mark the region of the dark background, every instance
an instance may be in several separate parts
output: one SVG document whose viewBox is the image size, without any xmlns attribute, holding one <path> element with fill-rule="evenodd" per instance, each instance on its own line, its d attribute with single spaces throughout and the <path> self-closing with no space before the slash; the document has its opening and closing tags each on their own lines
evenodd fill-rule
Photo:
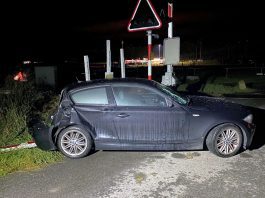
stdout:
<svg viewBox="0 0 265 198">
<path fill-rule="evenodd" d="M 48 62 L 60 63 L 66 60 L 76 60 L 82 62 L 84 54 L 88 54 L 91 62 L 105 61 L 105 39 L 111 39 L 113 60 L 118 60 L 119 50 L 122 39 L 124 42 L 126 58 L 135 58 L 133 53 L 139 47 L 145 47 L 147 40 L 145 32 L 129 33 L 127 29 L 128 22 L 132 14 L 137 3 L 137 0 L 130 0 L 96 1 L 88 0 L 86 1 L 30 1 L 10 2 L 7 4 L 1 3 L 0 10 L 1 33 L 0 40 L 0 66 L 2 75 L 11 72 L 13 68 L 18 66 L 22 61 L 27 59 Z M 199 45 L 202 45 L 205 58 L 214 58 L 218 54 L 230 51 L 229 57 L 232 59 L 234 55 L 238 58 L 244 56 L 245 59 L 253 59 L 258 63 L 264 63 L 264 7 L 261 1 L 174 1 L 174 36 L 180 36 L 181 40 L 181 55 L 189 57 L 189 54 L 194 53 L 194 48 Z M 159 30 L 153 32 L 159 34 L 160 38 L 153 41 L 154 45 L 162 42 L 164 37 L 167 37 L 167 0 L 151 0 L 155 7 L 163 22 L 163 27 Z"/>
</svg>

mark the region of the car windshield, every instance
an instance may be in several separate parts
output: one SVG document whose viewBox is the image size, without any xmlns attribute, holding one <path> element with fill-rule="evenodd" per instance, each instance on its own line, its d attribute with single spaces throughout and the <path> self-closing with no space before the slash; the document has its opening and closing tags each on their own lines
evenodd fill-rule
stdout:
<svg viewBox="0 0 265 198">
<path fill-rule="evenodd" d="M 181 96 L 181 95 L 170 88 L 161 84 L 157 84 L 157 88 L 168 95 L 172 98 L 178 103 L 184 105 L 188 104 L 189 102 L 189 98 L 186 96 Z"/>
</svg>

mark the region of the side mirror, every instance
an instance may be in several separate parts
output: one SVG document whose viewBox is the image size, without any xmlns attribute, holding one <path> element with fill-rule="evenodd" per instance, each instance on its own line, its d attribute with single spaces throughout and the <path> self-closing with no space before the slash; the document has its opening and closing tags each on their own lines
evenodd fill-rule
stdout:
<svg viewBox="0 0 265 198">
<path fill-rule="evenodd" d="M 168 105 L 168 107 L 171 107 L 169 108 L 174 107 L 174 104 L 172 100 L 168 99 L 167 101 Z"/>
</svg>

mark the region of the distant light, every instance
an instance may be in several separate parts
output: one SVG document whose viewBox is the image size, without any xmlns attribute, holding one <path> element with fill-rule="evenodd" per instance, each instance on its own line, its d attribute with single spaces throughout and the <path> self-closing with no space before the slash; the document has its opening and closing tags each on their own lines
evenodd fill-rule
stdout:
<svg viewBox="0 0 265 198">
<path fill-rule="evenodd" d="M 27 81 L 27 77 L 26 73 L 19 71 L 21 72 L 19 72 L 15 75 L 13 79 L 16 81 L 21 81 L 22 82 Z"/>
<path fill-rule="evenodd" d="M 144 59 L 129 59 L 125 60 L 125 64 L 134 65 L 140 64 L 143 65 L 147 65 L 148 61 L 148 59 L 146 58 L 142 58 Z M 151 60 L 152 64 L 155 65 L 163 65 L 164 63 L 164 59 L 159 58 L 155 58 Z"/>
<path fill-rule="evenodd" d="M 25 65 L 33 63 L 29 60 L 25 61 L 23 61 L 24 66 Z"/>
<path fill-rule="evenodd" d="M 154 58 L 152 61 L 151 59 L 152 63 L 152 64 L 157 65 L 163 65 L 164 63 L 164 59 L 158 58 Z"/>
</svg>

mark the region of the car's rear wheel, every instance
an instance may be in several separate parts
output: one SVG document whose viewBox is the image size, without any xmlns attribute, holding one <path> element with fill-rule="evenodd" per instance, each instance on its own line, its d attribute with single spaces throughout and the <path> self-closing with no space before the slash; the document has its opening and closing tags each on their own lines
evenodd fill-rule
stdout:
<svg viewBox="0 0 265 198">
<path fill-rule="evenodd" d="M 211 131 L 207 137 L 206 142 L 207 147 L 210 151 L 218 156 L 223 157 L 230 157 L 235 155 L 238 153 L 242 146 L 243 139 L 241 129 L 236 126 L 232 124 L 224 124 L 215 128 Z"/>
<path fill-rule="evenodd" d="M 91 137 L 88 132 L 81 128 L 76 126 L 71 126 L 61 131 L 58 137 L 58 142 L 57 142 L 59 150 L 66 156 L 70 158 L 81 158 L 87 156 L 88 154 L 91 150 L 92 145 L 92 141 Z"/>
</svg>

